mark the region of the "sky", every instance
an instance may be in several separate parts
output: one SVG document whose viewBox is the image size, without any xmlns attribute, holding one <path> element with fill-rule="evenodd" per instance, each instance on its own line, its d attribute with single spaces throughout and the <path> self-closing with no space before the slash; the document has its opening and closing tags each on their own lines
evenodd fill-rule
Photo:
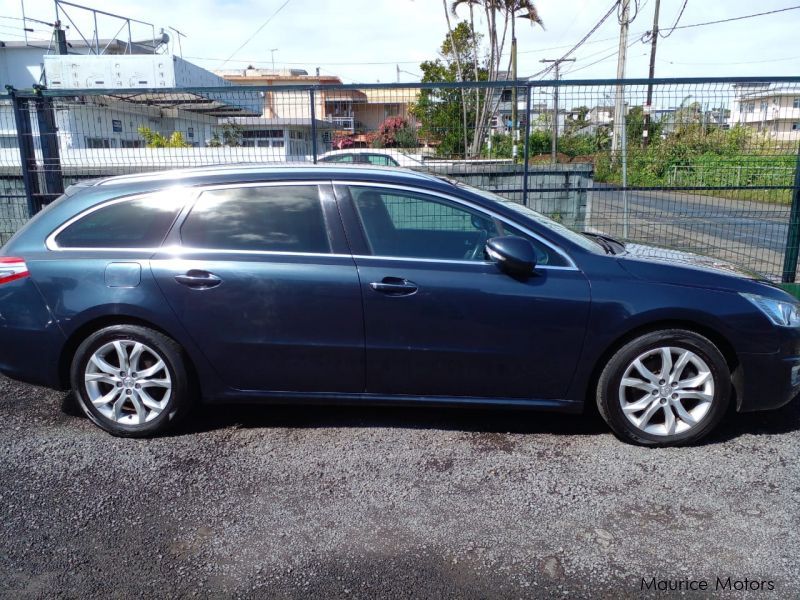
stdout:
<svg viewBox="0 0 800 600">
<path fill-rule="evenodd" d="M 207 69 L 242 69 L 250 65 L 263 68 L 283 68 L 305 69 L 312 74 L 318 66 L 322 74 L 340 76 L 345 83 L 396 82 L 398 65 L 402 82 L 420 81 L 419 62 L 435 58 L 448 29 L 441 0 L 191 0 L 85 0 L 84 5 L 142 20 L 166 29 L 173 36 L 172 51 Z M 658 39 L 656 77 L 800 75 L 800 9 L 746 20 L 674 31 L 668 38 Z M 521 23 L 518 32 L 520 78 L 541 71 L 541 59 L 559 58 L 597 23 L 612 5 L 612 0 L 539 0 L 535 2 L 545 28 Z M 563 65 L 563 79 L 612 78 L 616 75 L 616 51 L 619 39 L 619 22 L 612 15 L 574 55 L 578 61 Z M 800 0 L 688 0 L 679 24 L 687 25 L 800 5 Z M 647 77 L 650 45 L 638 41 L 652 26 L 655 0 L 638 0 L 639 10 L 630 26 L 627 77 Z M 21 0 L 0 0 L 0 40 L 22 41 Z M 53 0 L 24 0 L 25 15 L 50 23 L 56 18 Z M 661 0 L 661 29 L 666 33 L 677 17 L 685 0 Z M 86 37 L 93 35 L 88 13 L 67 9 Z M 28 22 L 30 39 L 47 40 L 51 32 L 46 25 Z M 100 37 L 113 37 L 120 23 L 103 17 L 99 22 Z M 173 27 L 185 34 L 178 48 L 177 35 L 167 27 Z M 68 38 L 79 38 L 76 27 L 69 28 Z M 147 36 L 150 31 L 140 26 L 138 31 Z M 463 7 L 459 14 L 466 19 L 468 11 Z"/>
</svg>

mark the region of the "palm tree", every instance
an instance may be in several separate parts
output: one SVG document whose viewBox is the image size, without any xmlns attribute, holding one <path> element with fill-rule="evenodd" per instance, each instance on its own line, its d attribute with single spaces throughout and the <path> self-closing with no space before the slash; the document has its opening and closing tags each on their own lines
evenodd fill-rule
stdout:
<svg viewBox="0 0 800 600">
<path fill-rule="evenodd" d="M 511 55 L 510 59 L 511 65 L 512 80 L 517 81 L 517 44 L 515 23 L 517 18 L 528 19 L 533 27 L 536 23 L 543 27 L 543 23 L 533 2 L 529 0 L 505 0 L 504 5 L 504 9 L 507 19 L 510 15 L 512 36 L 511 47 Z M 515 160 L 517 156 L 517 147 L 519 135 L 518 124 L 518 118 L 517 85 L 512 86 L 512 156 Z"/>
<path fill-rule="evenodd" d="M 470 25 L 474 28 L 474 7 L 481 7 L 485 12 L 489 41 L 488 79 L 494 80 L 498 78 L 509 25 L 511 26 L 511 56 L 506 73 L 512 71 L 512 78 L 516 81 L 516 19 L 528 19 L 532 25 L 538 24 L 543 27 L 543 22 L 533 1 L 529 0 L 452 0 L 451 11 L 456 17 L 458 8 L 464 4 L 468 5 L 470 13 Z M 481 147 L 488 120 L 496 110 L 499 103 L 499 96 L 492 107 L 489 101 L 491 90 L 486 89 L 482 105 L 480 99 L 480 92 L 476 88 L 476 111 L 475 134 L 473 140 L 473 154 L 477 154 Z M 512 89 L 512 115 L 513 127 L 517 127 L 516 108 L 516 85 Z M 475 79 L 478 80 L 478 67 L 479 53 L 475 47 L 473 53 Z M 498 23 L 502 23 L 502 31 L 499 30 Z"/>
<path fill-rule="evenodd" d="M 460 81 L 464 82 L 464 77 L 460 53 L 457 47 L 447 6 L 447 0 L 442 0 L 447 24 L 450 43 L 455 59 L 457 74 Z M 467 105 L 463 88 L 461 94 L 463 128 L 464 158 L 467 158 L 468 154 L 467 110 Z"/>
</svg>

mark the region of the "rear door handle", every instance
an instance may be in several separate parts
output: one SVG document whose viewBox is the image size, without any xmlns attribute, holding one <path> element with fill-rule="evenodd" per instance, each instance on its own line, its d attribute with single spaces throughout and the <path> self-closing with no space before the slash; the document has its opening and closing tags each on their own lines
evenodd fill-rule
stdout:
<svg viewBox="0 0 800 600">
<path fill-rule="evenodd" d="M 385 277 L 382 281 L 370 283 L 370 286 L 374 291 L 394 296 L 405 296 L 415 294 L 418 290 L 418 286 L 414 283 L 405 279 L 390 277 Z"/>
<path fill-rule="evenodd" d="M 177 282 L 185 286 L 195 289 L 209 289 L 220 285 L 223 281 L 219 277 L 209 272 L 200 270 L 189 270 L 186 274 L 178 275 L 174 277 Z"/>
</svg>

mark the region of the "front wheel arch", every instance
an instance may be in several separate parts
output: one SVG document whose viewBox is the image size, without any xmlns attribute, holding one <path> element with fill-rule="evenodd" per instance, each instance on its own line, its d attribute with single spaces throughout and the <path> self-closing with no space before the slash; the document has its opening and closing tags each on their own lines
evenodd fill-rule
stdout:
<svg viewBox="0 0 800 600">
<path fill-rule="evenodd" d="M 732 377 L 733 396 L 730 401 L 737 409 L 741 406 L 742 390 L 742 380 L 738 356 L 731 343 L 720 333 L 716 330 L 694 321 L 678 320 L 659 320 L 640 325 L 626 332 L 618 337 L 608 345 L 595 361 L 590 378 L 586 387 L 584 398 L 584 406 L 595 411 L 595 396 L 600 376 L 605 366 L 614 355 L 624 346 L 633 340 L 649 333 L 671 329 L 681 329 L 693 332 L 705 337 L 717 347 L 725 359 Z"/>
</svg>

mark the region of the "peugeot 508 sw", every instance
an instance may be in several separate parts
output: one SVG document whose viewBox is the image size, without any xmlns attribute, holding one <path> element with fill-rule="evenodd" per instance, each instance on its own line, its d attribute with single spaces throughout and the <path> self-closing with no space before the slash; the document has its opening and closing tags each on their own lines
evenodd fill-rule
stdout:
<svg viewBox="0 0 800 600">
<path fill-rule="evenodd" d="M 730 405 L 741 412 L 781 407 L 800 392 L 800 313 L 797 302 L 782 290 L 711 259 L 628 244 L 597 234 L 579 234 L 521 205 L 462 184 L 411 171 L 364 167 L 263 165 L 205 168 L 112 178 L 75 185 L 23 227 L 0 251 L 0 371 L 9 377 L 49 387 L 74 390 L 80 406 L 94 423 L 116 436 L 147 436 L 173 425 L 195 402 L 222 403 L 233 401 L 428 404 L 509 406 L 576 412 L 593 402 L 614 432 L 624 440 L 649 446 L 693 443 L 717 426 Z"/>
</svg>

